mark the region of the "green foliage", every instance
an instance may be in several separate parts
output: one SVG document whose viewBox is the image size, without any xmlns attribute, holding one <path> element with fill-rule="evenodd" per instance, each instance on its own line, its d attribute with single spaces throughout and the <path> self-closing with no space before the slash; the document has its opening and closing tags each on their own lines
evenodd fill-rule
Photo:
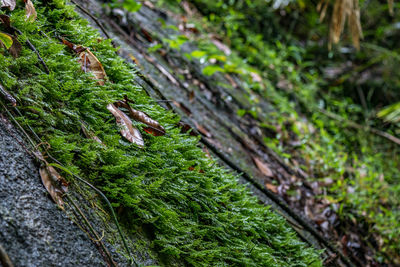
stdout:
<svg viewBox="0 0 400 267">
<path fill-rule="evenodd" d="M 400 120 L 400 102 L 389 106 L 381 110 L 378 114 L 379 117 L 384 118 L 384 120 L 390 122 L 394 123 L 398 123 Z"/>
<path fill-rule="evenodd" d="M 365 32 L 366 39 L 373 41 L 374 45 L 363 43 L 361 48 L 366 50 L 355 55 L 344 49 L 329 53 L 324 45 L 321 49 L 321 43 L 326 44 L 327 26 L 319 22 L 319 16 L 315 10 L 314 5 L 300 1 L 292 3 L 280 10 L 274 9 L 273 4 L 262 1 L 249 1 L 195 0 L 195 4 L 208 19 L 194 22 L 203 25 L 200 29 L 204 34 L 190 40 L 198 45 L 199 50 L 192 53 L 192 59 L 204 63 L 217 55 L 225 57 L 223 71 L 237 74 L 245 83 L 241 85 L 249 94 L 249 100 L 256 106 L 258 99 L 251 94 L 253 90 L 270 101 L 275 110 L 266 116 L 255 108 L 251 110 L 238 109 L 238 116 L 244 116 L 247 112 L 259 119 L 260 124 L 275 130 L 275 138 L 265 138 L 265 143 L 289 162 L 296 159 L 304 163 L 299 167 L 312 175 L 311 181 L 321 181 L 329 178 L 335 182 L 327 188 L 329 194 L 320 196 L 339 206 L 339 214 L 344 221 L 348 220 L 360 224 L 366 223 L 369 228 L 365 240 L 372 237 L 379 242 L 379 248 L 386 256 L 377 255 L 378 260 L 383 262 L 385 258 L 397 257 L 400 249 L 399 231 L 400 227 L 400 214 L 398 210 L 400 199 L 395 197 L 400 194 L 400 167 L 399 148 L 395 145 L 361 130 L 349 129 L 345 123 L 333 120 L 320 112 L 321 108 L 347 119 L 357 121 L 368 126 L 379 126 L 376 122 L 364 117 L 367 111 L 358 103 L 357 84 L 348 81 L 357 74 L 381 62 L 384 67 L 384 79 L 373 77 L 361 86 L 361 91 L 368 85 L 366 97 L 370 104 L 381 103 L 382 95 L 393 96 L 398 95 L 398 73 L 393 73 L 398 60 L 397 48 L 393 47 L 397 32 L 391 30 L 394 26 L 383 13 L 387 11 L 387 6 L 377 3 L 370 3 L 376 8 L 368 13 L 369 21 L 363 18 L 363 23 L 374 24 L 373 13 L 381 26 L 374 32 Z M 330 85 L 324 76 L 323 68 L 335 66 L 351 60 L 355 60 L 355 67 L 353 71 L 346 73 L 336 81 L 340 85 Z M 206 34 L 211 31 L 219 33 L 224 39 L 224 44 L 229 44 L 232 52 L 228 55 L 216 47 Z M 221 70 L 221 62 L 216 61 L 214 65 L 207 65 L 206 72 L 212 74 Z M 375 45 L 388 41 L 393 49 L 381 49 Z M 391 107 L 380 114 L 391 114 L 395 119 L 397 110 Z M 254 73 L 263 77 L 262 82 L 254 78 Z M 294 140 L 301 145 L 294 147 L 289 142 Z M 394 37 L 386 40 L 377 35 Z"/>
<path fill-rule="evenodd" d="M 21 57 L 14 59 L 8 55 L 0 54 L 0 82 L 9 90 L 18 97 L 23 117 L 18 118 L 23 125 L 29 124 L 50 146 L 50 152 L 71 170 L 98 186 L 116 206 L 123 210 L 123 220 L 132 231 L 139 229 L 147 232 L 152 242 L 152 247 L 167 265 L 180 259 L 184 264 L 198 266 L 226 266 L 230 265 L 261 266 L 322 266 L 318 253 L 303 244 L 282 218 L 263 205 L 242 185 L 238 184 L 237 177 L 216 165 L 214 161 L 207 158 L 198 146 L 198 139 L 182 133 L 176 125 L 180 118 L 156 104 L 134 80 L 134 69 L 117 56 L 110 40 L 99 40 L 99 35 L 62 0 L 55 0 L 49 7 L 36 2 L 38 20 L 34 23 L 26 23 L 23 9 L 14 11 L 11 18 L 13 25 L 22 30 L 24 34 L 36 47 L 51 71 L 49 76 L 42 71 L 35 53 L 24 46 Z M 141 149 L 123 139 L 113 117 L 106 108 L 107 104 L 122 98 L 126 95 L 135 101 L 134 107 L 144 111 L 163 125 L 168 135 L 157 137 L 144 133 L 145 148 Z M 109 78 L 104 86 L 100 86 L 81 70 L 76 55 L 60 42 L 55 36 L 65 36 L 71 42 L 89 47 L 102 63 Z M 105 143 L 106 147 L 84 137 L 80 129 L 81 120 Z M 67 179 L 74 179 L 65 173 Z M 144 125 L 138 124 L 140 130 Z"/>
<path fill-rule="evenodd" d="M 134 0 L 112 0 L 111 3 L 107 4 L 112 8 L 123 8 L 130 12 L 136 12 L 140 9 L 142 5 L 136 1 Z"/>
<path fill-rule="evenodd" d="M 0 44 L 4 45 L 6 49 L 8 49 L 12 46 L 13 42 L 12 37 L 7 34 L 0 32 Z"/>
</svg>

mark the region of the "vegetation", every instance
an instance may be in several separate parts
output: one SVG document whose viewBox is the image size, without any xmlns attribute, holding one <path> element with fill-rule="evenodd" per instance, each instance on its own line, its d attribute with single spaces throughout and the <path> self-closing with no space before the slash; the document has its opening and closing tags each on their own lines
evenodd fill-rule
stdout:
<svg viewBox="0 0 400 267">
<path fill-rule="evenodd" d="M 329 26 L 319 21 L 320 14 L 316 10 L 316 6 L 309 1 L 294 1 L 284 4 L 280 1 L 271 1 L 267 4 L 265 0 L 247 1 L 243 0 L 225 1 L 195 0 L 195 4 L 205 17 L 192 17 L 190 22 L 195 24 L 205 34 L 191 38 L 201 48 L 190 55 L 193 60 L 199 59 L 206 63 L 203 72 L 209 76 L 216 72 L 224 72 L 237 75 L 247 82 L 246 87 L 271 101 L 277 111 L 264 117 L 255 109 L 240 111 L 240 115 L 249 114 L 260 120 L 260 124 L 275 132 L 275 138 L 265 137 L 265 143 L 286 159 L 288 163 L 301 162 L 300 168 L 310 175 L 310 181 L 333 181 L 328 187 L 328 194 L 320 195 L 335 206 L 343 222 L 350 222 L 365 230 L 364 241 L 368 243 L 374 240 L 370 247 L 378 247 L 379 251 L 375 258 L 380 262 L 391 261 L 399 263 L 400 237 L 400 202 L 399 149 L 398 145 L 372 133 L 371 126 L 392 134 L 398 133 L 397 128 L 385 125 L 375 116 L 381 107 L 399 99 L 398 88 L 398 74 L 394 70 L 399 58 L 395 40 L 399 32 L 395 30 L 397 14 L 393 18 L 389 16 L 388 6 L 377 2 L 361 1 L 361 24 L 364 28 L 364 38 L 358 51 L 347 44 L 348 34 L 344 32 L 344 43 L 329 50 Z M 214 45 L 207 32 L 218 32 L 224 43 L 229 45 L 230 53 L 223 52 Z M 398 103 L 379 113 L 392 122 L 398 123 Z M 177 9 L 179 1 L 164 1 L 167 6 Z M 334 5 L 327 5 L 328 22 Z M 295 146 L 291 145 L 293 139 L 297 141 Z M 331 76 L 328 71 L 338 74 Z M 258 98 L 250 98 L 256 103 Z"/>
<path fill-rule="evenodd" d="M 24 126 L 30 125 L 49 147 L 51 154 L 70 170 L 85 178 L 105 192 L 115 208 L 123 211 L 120 219 L 133 231 L 143 229 L 149 233 L 154 250 L 160 255 L 160 260 L 169 265 L 181 261 L 186 264 L 198 266 L 220 266 L 235 265 L 258 266 L 321 266 L 318 252 L 302 243 L 283 219 L 252 197 L 246 188 L 237 182 L 237 177 L 216 165 L 197 145 L 198 139 L 182 133 L 178 127 L 179 117 L 157 105 L 133 80 L 136 69 L 117 56 L 110 40 L 104 40 L 80 18 L 64 0 L 36 1 L 37 21 L 25 21 L 25 12 L 18 8 L 9 13 L 12 25 L 23 33 L 17 37 L 21 44 L 28 40 L 36 47 L 51 73 L 46 74 L 35 53 L 23 45 L 20 57 L 14 58 L 4 49 L 0 50 L 0 83 L 17 98 L 22 115 L 16 119 Z M 131 104 L 135 109 L 144 111 L 164 127 L 167 134 L 158 137 L 143 132 L 145 125 L 139 122 L 132 122 L 142 131 L 145 147 L 141 148 L 121 137 L 113 116 L 107 109 L 108 104 L 123 99 L 125 95 L 135 103 Z M 108 78 L 103 86 L 96 82 L 90 72 L 83 72 L 74 52 L 60 41 L 61 37 L 73 43 L 88 47 L 103 65 Z M 81 130 L 82 123 L 104 143 L 85 138 Z M 64 172 L 65 178 L 73 182 L 73 177 Z M 2 24 L 0 31 L 6 30 Z"/>
</svg>

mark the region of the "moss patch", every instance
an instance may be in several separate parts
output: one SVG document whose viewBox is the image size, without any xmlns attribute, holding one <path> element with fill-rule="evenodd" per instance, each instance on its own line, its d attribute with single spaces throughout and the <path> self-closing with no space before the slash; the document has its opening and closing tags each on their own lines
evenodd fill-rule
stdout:
<svg viewBox="0 0 400 267">
<path fill-rule="evenodd" d="M 96 31 L 92 29 L 64 1 L 56 0 L 48 6 L 35 2 L 38 12 L 38 20 L 34 23 L 26 23 L 23 9 L 13 11 L 11 15 L 12 24 L 24 33 L 19 38 L 22 42 L 26 37 L 36 46 L 51 71 L 50 76 L 44 73 L 35 54 L 24 46 L 21 57 L 14 59 L 4 51 L 0 51 L 0 82 L 18 98 L 23 116 L 19 118 L 22 124 L 29 124 L 45 142 L 50 143 L 51 153 L 69 168 L 103 190 L 116 208 L 123 210 L 122 215 L 125 226 L 132 229 L 143 227 L 151 233 L 152 245 L 166 263 L 180 259 L 187 264 L 196 265 L 301 266 L 322 265 L 318 253 L 301 242 L 283 218 L 273 213 L 269 208 L 258 203 L 245 187 L 238 184 L 236 176 L 216 166 L 212 160 L 208 159 L 197 145 L 197 139 L 181 133 L 175 125 L 179 121 L 179 117 L 157 105 L 142 89 L 133 84 L 135 67 L 124 63 L 108 40 L 102 40 Z M 163 125 L 168 133 L 164 136 L 154 137 L 142 131 L 146 148 L 141 149 L 123 139 L 113 117 L 106 108 L 107 104 L 122 98 L 125 94 L 135 101 L 134 108 L 144 111 Z M 104 86 L 100 86 L 80 69 L 76 55 L 58 40 L 56 36 L 61 36 L 74 43 L 89 47 L 102 63 L 109 78 Z M 80 129 L 81 120 L 85 122 L 94 133 L 105 143 L 106 147 L 84 137 Z M 135 123 L 140 130 L 143 124 Z"/>
</svg>

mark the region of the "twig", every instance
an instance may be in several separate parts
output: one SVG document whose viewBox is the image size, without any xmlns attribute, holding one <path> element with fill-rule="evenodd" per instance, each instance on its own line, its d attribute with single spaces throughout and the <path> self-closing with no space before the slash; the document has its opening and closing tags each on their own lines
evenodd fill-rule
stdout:
<svg viewBox="0 0 400 267">
<path fill-rule="evenodd" d="M 72 3 L 77 6 L 80 10 L 91 18 L 100 28 L 103 32 L 105 36 L 109 39 L 111 39 L 110 35 L 108 34 L 106 30 L 102 24 L 103 23 L 100 23 L 98 19 L 92 15 L 89 11 L 77 3 L 76 1 L 72 0 L 71 1 Z"/>
<path fill-rule="evenodd" d="M 4 89 L 2 85 L 0 83 L 0 92 L 6 100 L 12 104 L 14 106 L 18 105 L 16 100 L 8 91 Z"/>
<path fill-rule="evenodd" d="M 117 227 L 117 229 L 122 240 L 125 248 L 132 262 L 135 266 L 139 266 L 135 259 L 131 254 L 125 238 L 123 235 L 115 213 L 107 197 L 97 188 L 85 180 L 69 170 L 65 167 L 47 151 L 47 156 L 55 162 L 48 165 L 52 166 L 62 170 L 68 173 L 74 177 L 78 180 L 85 184 L 98 193 L 106 203 L 110 210 L 112 214 L 113 219 Z M 23 128 L 16 120 L 14 117 L 0 99 L 0 103 L 8 114 L 24 134 L 31 144 L 34 149 L 36 146 L 35 142 L 33 141 Z M 34 130 L 27 124 L 28 127 L 39 143 L 43 141 L 38 137 L 38 136 Z M 22 115 L 18 108 L 14 107 L 15 110 L 22 116 Z M 36 154 L 32 152 L 34 156 Z M 36 157 L 38 160 L 40 158 Z"/>
<path fill-rule="evenodd" d="M 33 44 L 28 40 L 30 39 L 26 39 L 25 43 L 37 56 L 37 57 L 44 68 L 46 73 L 49 74 L 50 72 L 46 64 L 40 55 L 40 54 Z M 20 35 L 22 35 L 22 32 L 18 29 L 12 26 L 11 29 L 16 32 Z"/>
<path fill-rule="evenodd" d="M 338 115 L 328 111 L 320 108 L 318 111 L 327 116 L 331 118 L 339 121 L 344 122 L 349 126 L 353 128 L 363 130 L 377 135 L 387 139 L 392 142 L 398 145 L 400 145 L 400 139 L 386 132 L 373 128 L 369 126 L 364 126 L 344 118 Z"/>
<path fill-rule="evenodd" d="M 80 209 L 73 199 L 67 194 L 66 193 L 66 197 L 74 207 L 83 219 L 85 223 L 88 227 L 97 240 L 90 238 L 93 239 L 91 240 L 100 244 L 108 259 L 110 264 L 115 267 L 117 267 L 117 265 L 112 258 L 111 254 L 105 246 L 103 242 L 102 241 L 103 235 L 104 237 L 104 231 L 102 237 L 100 237 L 92 226 L 89 221 L 84 214 Z"/>
<path fill-rule="evenodd" d="M 0 263 L 1 263 L 3 267 L 12 267 L 14 266 L 12 262 L 4 248 L 3 248 L 1 244 L 0 245 Z"/>
<path fill-rule="evenodd" d="M 91 184 L 85 180 L 69 170 L 61 164 L 58 160 L 54 158 L 51 154 L 47 153 L 47 155 L 54 161 L 58 163 L 51 163 L 48 165 L 55 167 L 68 173 L 78 180 L 90 187 L 92 189 L 96 191 L 103 199 L 105 201 L 111 212 L 115 223 L 116 223 L 117 229 L 129 256 L 130 257 L 132 262 L 135 266 L 139 266 L 135 259 L 131 254 L 129 248 L 123 235 L 115 213 L 108 199 L 101 191 Z"/>
</svg>

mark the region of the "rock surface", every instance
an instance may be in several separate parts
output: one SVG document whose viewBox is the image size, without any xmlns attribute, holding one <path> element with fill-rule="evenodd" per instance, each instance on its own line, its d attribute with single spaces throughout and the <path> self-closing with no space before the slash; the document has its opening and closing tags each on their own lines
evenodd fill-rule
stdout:
<svg viewBox="0 0 400 267">
<path fill-rule="evenodd" d="M 42 184 L 38 171 L 38 167 L 22 146 L 22 138 L 5 120 L 0 120 L 0 242 L 15 266 L 105 266 L 105 262 L 99 251 L 89 237 L 62 212 L 51 200 Z"/>
</svg>

